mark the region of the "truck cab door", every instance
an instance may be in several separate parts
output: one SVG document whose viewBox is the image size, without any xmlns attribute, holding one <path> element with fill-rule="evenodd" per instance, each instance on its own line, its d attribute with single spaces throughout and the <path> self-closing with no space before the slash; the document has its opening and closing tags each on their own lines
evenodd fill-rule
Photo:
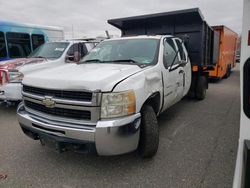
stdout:
<svg viewBox="0 0 250 188">
<path fill-rule="evenodd" d="M 180 69 L 178 65 L 178 60 L 176 57 L 176 46 L 172 38 L 165 38 L 163 42 L 163 63 L 164 67 L 162 71 L 164 84 L 164 108 L 163 110 L 167 109 L 168 107 L 174 104 L 177 100 L 178 96 L 181 91 L 178 87 L 181 78 L 179 74 Z"/>
<path fill-rule="evenodd" d="M 180 39 L 176 38 L 175 39 L 175 43 L 176 45 L 179 50 L 178 56 L 179 62 L 178 61 L 180 68 L 179 73 L 182 74 L 182 78 L 181 79 L 180 77 L 180 82 L 181 81 L 183 85 L 183 89 L 182 93 L 179 94 L 183 96 L 180 96 L 181 98 L 187 94 L 190 88 L 191 84 L 191 77 L 192 75 L 191 64 L 188 58 L 188 54 L 184 44 Z M 181 80 L 182 79 L 182 81 Z"/>
</svg>

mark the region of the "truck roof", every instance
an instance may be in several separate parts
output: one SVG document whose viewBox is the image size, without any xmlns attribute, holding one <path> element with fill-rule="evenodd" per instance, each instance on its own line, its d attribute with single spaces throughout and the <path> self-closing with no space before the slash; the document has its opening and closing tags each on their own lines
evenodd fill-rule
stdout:
<svg viewBox="0 0 250 188">
<path fill-rule="evenodd" d="M 216 25 L 211 27 L 214 29 L 224 29 L 228 30 L 233 33 L 237 35 L 239 35 L 237 33 L 228 27 L 224 25 Z"/>
<path fill-rule="evenodd" d="M 107 40 L 118 40 L 133 39 L 161 39 L 163 37 L 174 37 L 171 35 L 137 35 L 139 36 L 135 35 L 137 36 L 128 36 L 119 38 L 115 38 L 109 39 Z"/>
<path fill-rule="evenodd" d="M 62 42 L 75 43 L 80 43 L 78 42 L 85 43 L 96 43 L 93 41 L 79 40 L 63 40 L 59 41 L 51 41 L 46 43 L 58 43 Z"/>
</svg>

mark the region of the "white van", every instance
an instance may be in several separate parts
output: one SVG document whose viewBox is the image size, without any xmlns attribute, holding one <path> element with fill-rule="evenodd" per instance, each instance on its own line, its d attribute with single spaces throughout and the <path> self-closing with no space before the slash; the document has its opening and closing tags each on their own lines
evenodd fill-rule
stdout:
<svg viewBox="0 0 250 188">
<path fill-rule="evenodd" d="M 250 14 L 250 0 L 244 0 L 243 19 L 242 39 L 241 48 L 241 60 L 240 64 L 241 76 L 241 113 L 240 132 L 237 157 L 235 173 L 234 177 L 233 188 L 243 188 L 250 187 L 250 18 L 249 20 Z"/>
</svg>

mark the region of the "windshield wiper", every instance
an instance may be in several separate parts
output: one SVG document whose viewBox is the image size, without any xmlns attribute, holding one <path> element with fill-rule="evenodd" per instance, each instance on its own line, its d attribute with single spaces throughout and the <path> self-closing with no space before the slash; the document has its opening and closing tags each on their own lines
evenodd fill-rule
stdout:
<svg viewBox="0 0 250 188">
<path fill-rule="evenodd" d="M 99 59 L 88 59 L 90 60 L 81 61 L 84 62 L 100 62 L 98 63 L 104 62 Z"/>
<path fill-rule="evenodd" d="M 33 56 L 33 58 L 42 58 L 46 60 L 46 62 L 48 58 L 47 57 L 39 56 Z"/>
<path fill-rule="evenodd" d="M 138 62 L 132 59 L 119 59 L 115 60 L 111 60 L 110 62 L 127 62 L 134 63 L 138 63 Z"/>
</svg>

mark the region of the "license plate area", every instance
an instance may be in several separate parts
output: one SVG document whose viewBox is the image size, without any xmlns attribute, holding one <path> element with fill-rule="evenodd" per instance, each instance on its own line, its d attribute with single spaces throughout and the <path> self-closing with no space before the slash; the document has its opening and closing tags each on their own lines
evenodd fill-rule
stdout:
<svg viewBox="0 0 250 188">
<path fill-rule="evenodd" d="M 60 153 L 66 151 L 66 148 L 64 143 L 63 142 L 59 142 L 52 138 L 51 138 L 44 136 L 40 136 L 40 141 L 42 145 L 57 151 Z"/>
</svg>

